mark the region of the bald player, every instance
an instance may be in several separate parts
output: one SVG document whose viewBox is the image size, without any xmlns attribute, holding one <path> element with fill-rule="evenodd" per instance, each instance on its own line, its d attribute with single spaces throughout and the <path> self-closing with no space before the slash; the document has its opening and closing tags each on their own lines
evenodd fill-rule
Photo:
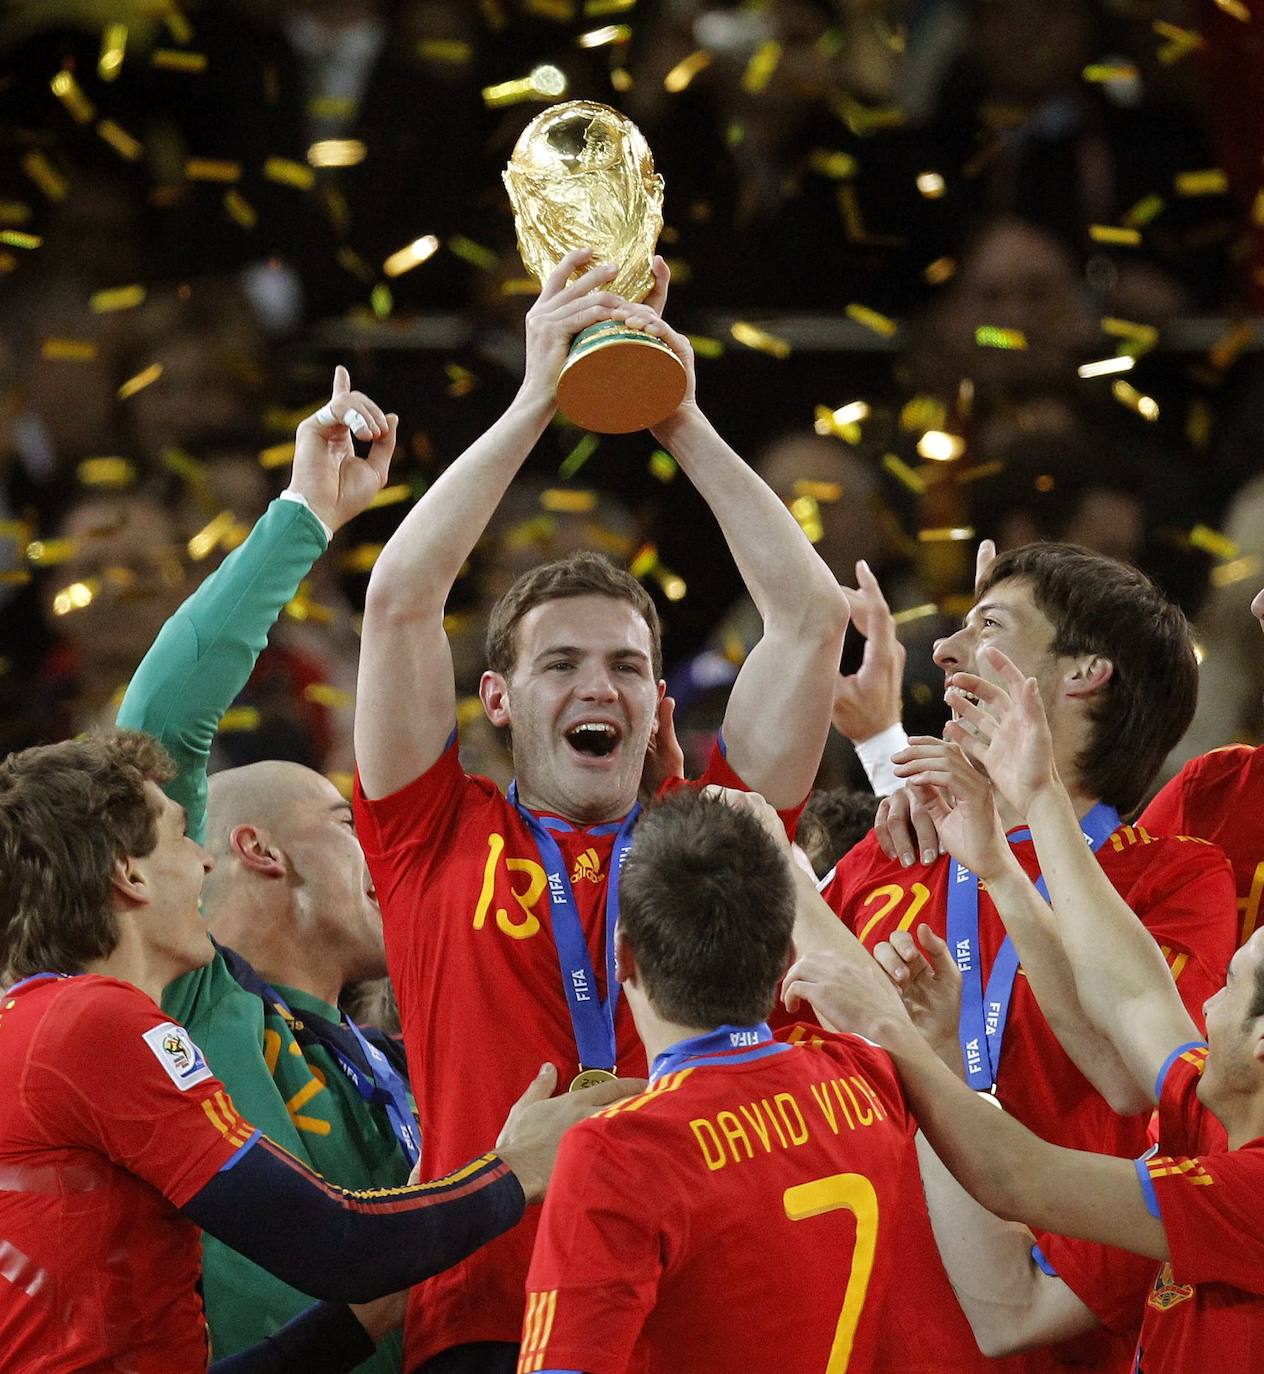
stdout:
<svg viewBox="0 0 1264 1374">
<path fill-rule="evenodd" d="M 380 915 L 347 804 L 327 778 L 286 762 L 263 762 L 207 778 L 207 763 L 218 721 L 248 679 L 271 628 L 336 529 L 364 509 L 386 480 L 398 422 L 351 387 L 345 369 L 338 367 L 331 402 L 299 425 L 290 487 L 265 512 L 248 538 L 169 620 L 133 678 L 120 709 L 119 725 L 149 732 L 168 748 L 180 772 L 165 790 L 188 811 L 188 834 L 207 843 L 216 860 L 203 905 L 219 949 L 212 963 L 174 981 L 163 994 L 164 1010 L 190 1031 L 244 1116 L 297 1158 L 340 1186 L 355 1189 L 403 1184 L 418 1154 L 417 1130 L 402 1063 L 388 1042 L 350 1024 L 336 1006 L 345 984 L 385 974 Z M 233 1354 L 268 1337 L 309 1305 L 311 1300 L 208 1235 L 204 1237 L 204 1295 L 215 1357 Z M 402 1362 L 398 1337 L 391 1334 L 361 1370 L 395 1374 Z M 373 444 L 363 460 L 352 449 L 351 431 Z"/>
</svg>

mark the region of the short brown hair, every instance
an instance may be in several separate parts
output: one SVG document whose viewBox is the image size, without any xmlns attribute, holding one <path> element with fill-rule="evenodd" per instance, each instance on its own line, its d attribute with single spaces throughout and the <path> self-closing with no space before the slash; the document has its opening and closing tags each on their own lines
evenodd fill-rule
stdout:
<svg viewBox="0 0 1264 1374">
<path fill-rule="evenodd" d="M 579 550 L 565 558 L 537 566 L 520 575 L 493 606 L 487 628 L 486 649 L 488 666 L 493 671 L 507 678 L 516 664 L 518 648 L 516 634 L 518 623 L 533 607 L 549 601 L 591 595 L 604 596 L 629 603 L 645 620 L 651 635 L 653 673 L 656 680 L 662 676 L 661 630 L 658 614 L 650 595 L 637 580 L 602 554 Z"/>
<path fill-rule="evenodd" d="M 148 855 L 157 843 L 156 815 L 144 790 L 144 782 L 164 783 L 176 774 L 169 756 L 152 737 L 137 731 L 111 731 L 68 742 L 30 748 L 10 755 L 0 765 L 0 968 L 6 982 L 44 971 L 76 974 L 89 962 L 110 955 L 119 937 L 109 898 L 112 870 L 117 859 Z"/>
<path fill-rule="evenodd" d="M 652 806 L 638 825 L 619 880 L 620 908 L 619 929 L 634 951 L 649 1000 L 660 1015 L 678 1024 L 708 1028 L 726 1024 L 751 1025 L 767 1018 L 775 1003 L 778 984 L 790 955 L 796 896 L 787 857 L 750 812 L 729 806 L 723 800 L 685 786 Z"/>
<path fill-rule="evenodd" d="M 1166 756 L 1185 733 L 1195 711 L 1199 674 L 1190 629 L 1183 613 L 1149 577 L 1134 567 L 1075 545 L 1036 542 L 998 556 L 976 590 L 976 601 L 1000 582 L 1020 580 L 1030 585 L 1036 605 L 1054 627 L 1053 653 L 1057 655 L 1099 654 L 1112 662 L 1113 674 L 1091 706 L 1092 735 L 1076 762 L 1083 789 L 1127 815 L 1139 806 Z"/>
</svg>

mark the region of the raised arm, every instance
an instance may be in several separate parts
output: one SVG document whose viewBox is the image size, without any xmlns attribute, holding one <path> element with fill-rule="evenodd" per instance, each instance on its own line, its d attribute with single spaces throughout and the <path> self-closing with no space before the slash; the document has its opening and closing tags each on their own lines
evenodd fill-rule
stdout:
<svg viewBox="0 0 1264 1374">
<path fill-rule="evenodd" d="M 1180 997 L 1158 945 L 1110 883 L 1085 842 L 1072 803 L 1056 772 L 1049 729 L 1036 680 L 1027 678 L 998 650 L 988 649 L 991 661 L 1004 680 L 1003 688 L 968 674 L 953 675 L 953 703 L 967 725 L 956 730 L 961 746 L 982 765 L 1011 806 L 1027 818 L 1051 900 L 1057 929 L 1071 969 L 1080 1006 L 1125 1062 L 1137 1086 L 1154 1102 L 1157 1073 L 1175 1047 L 1202 1039 Z"/>
<path fill-rule="evenodd" d="M 612 264 L 591 267 L 569 285 L 568 277 L 592 257 L 587 250 L 570 253 L 545 283 L 526 320 L 527 360 L 523 384 L 507 411 L 446 470 L 404 519 L 376 561 L 366 595 L 355 718 L 355 752 L 361 783 L 368 797 L 379 798 L 398 790 L 427 770 L 438 758 L 455 725 L 455 686 L 450 648 L 443 627 L 444 608 L 453 585 L 512 480 L 549 423 L 556 408 L 556 383 L 573 334 L 609 316 L 621 299 L 595 289 L 616 275 Z"/>
<path fill-rule="evenodd" d="M 189 834 L 199 840 L 204 836 L 208 759 L 219 720 L 246 683 L 280 613 L 325 547 L 330 534 L 365 509 L 386 481 L 398 422 L 362 393 L 352 391 L 346 368 L 336 368 L 331 402 L 297 426 L 292 477 L 284 497 L 272 503 L 247 538 L 181 606 L 163 628 L 132 678 L 118 713 L 119 727 L 143 730 L 157 738 L 174 758 L 179 772 L 165 790 L 186 809 Z M 358 458 L 351 443 L 352 425 L 357 437 L 373 441 L 367 458 Z"/>
<path fill-rule="evenodd" d="M 846 596 L 785 505 L 717 432 L 696 403 L 692 349 L 687 340 L 645 306 L 625 308 L 619 316 L 667 341 L 687 365 L 688 385 L 684 402 L 653 433 L 669 449 L 715 515 L 737 567 L 763 621 L 764 634 L 748 656 L 731 691 L 723 725 L 728 760 L 746 784 L 779 809 L 801 804 L 813 783 L 828 733 L 842 644 L 849 614 Z"/>
</svg>

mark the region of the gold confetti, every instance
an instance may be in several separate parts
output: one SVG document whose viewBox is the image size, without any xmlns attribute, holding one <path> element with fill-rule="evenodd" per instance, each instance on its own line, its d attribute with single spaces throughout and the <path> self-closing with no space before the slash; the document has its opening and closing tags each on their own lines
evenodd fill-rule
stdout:
<svg viewBox="0 0 1264 1374">
<path fill-rule="evenodd" d="M 1135 365 L 1136 360 L 1133 356 L 1126 354 L 1080 365 L 1077 369 L 1077 375 L 1083 379 L 1089 379 L 1101 376 L 1110 375 L 1131 370 Z"/>
<path fill-rule="evenodd" d="M 638 0 L 585 0 L 583 14 L 585 19 L 604 17 L 619 13 L 624 13 L 634 8 Z"/>
<path fill-rule="evenodd" d="M 556 99 L 565 93 L 567 86 L 566 77 L 556 66 L 544 65 L 536 68 L 526 77 L 497 84 L 483 88 L 482 97 L 487 107 L 496 108 L 526 101 Z"/>
<path fill-rule="evenodd" d="M 138 161 L 143 152 L 143 145 L 113 120 L 103 119 L 96 125 L 96 133 L 126 161 Z"/>
<path fill-rule="evenodd" d="M 137 393 L 158 380 L 163 372 L 163 365 L 159 363 L 154 363 L 123 383 L 118 389 L 117 396 L 119 400 L 126 400 Z"/>
<path fill-rule="evenodd" d="M 942 175 L 936 172 L 925 172 L 917 175 L 915 182 L 918 192 L 928 199 L 939 199 L 946 193 L 946 184 Z"/>
<path fill-rule="evenodd" d="M 259 728 L 261 721 L 261 715 L 258 707 L 248 706 L 231 707 L 221 716 L 217 728 L 219 732 L 249 732 Z"/>
<path fill-rule="evenodd" d="M 241 164 L 235 161 L 198 158 L 186 160 L 184 169 L 186 178 L 192 181 L 231 183 L 239 181 L 241 176 Z"/>
<path fill-rule="evenodd" d="M 836 188 L 836 200 L 843 223 L 846 237 L 853 242 L 862 242 L 868 237 L 860 207 L 859 198 L 855 187 L 849 184 L 844 184 Z"/>
<path fill-rule="evenodd" d="M 564 481 L 572 478 L 588 460 L 596 450 L 600 441 L 598 435 L 590 433 L 583 436 L 573 450 L 563 459 L 558 468 L 558 474 Z"/>
<path fill-rule="evenodd" d="M 1100 322 L 1102 332 L 1111 337 L 1137 341 L 1148 347 L 1153 347 L 1159 341 L 1159 330 L 1155 326 L 1138 323 L 1115 317 L 1103 317 Z"/>
<path fill-rule="evenodd" d="M 539 290 L 539 283 L 532 277 L 509 278 L 501 282 L 499 289 L 500 294 L 506 296 L 532 296 L 537 294 Z"/>
<path fill-rule="evenodd" d="M 1213 585 L 1219 588 L 1237 583 L 1256 576 L 1264 566 L 1264 560 L 1254 555 L 1246 555 L 1218 565 L 1211 570 L 1210 579 Z"/>
<path fill-rule="evenodd" d="M 833 180 L 847 180 L 855 176 L 858 170 L 858 163 L 855 157 L 843 151 L 824 148 L 815 148 L 809 153 L 808 164 L 811 170 Z"/>
<path fill-rule="evenodd" d="M 389 277 L 397 277 L 429 260 L 440 248 L 440 239 L 432 233 L 418 238 L 389 256 L 383 264 L 383 272 Z"/>
<path fill-rule="evenodd" d="M 1157 55 L 1160 61 L 1167 65 L 1175 63 L 1203 45 L 1202 36 L 1195 31 L 1185 29 L 1165 21 L 1157 20 L 1152 22 L 1152 29 L 1158 36 L 1168 41 L 1158 49 Z"/>
<path fill-rule="evenodd" d="M 98 352 L 97 345 L 91 341 L 60 338 L 44 339 L 41 349 L 41 356 L 44 360 L 87 363 L 95 360 Z"/>
<path fill-rule="evenodd" d="M 333 709 L 348 709 L 354 705 L 354 694 L 329 684 L 315 683 L 306 686 L 303 691 L 304 699 L 317 705 Z"/>
<path fill-rule="evenodd" d="M 288 185 L 300 190 L 309 190 L 315 183 L 315 175 L 312 169 L 306 165 L 292 160 L 270 155 L 264 162 L 263 175 L 268 179 L 281 184 Z"/>
<path fill-rule="evenodd" d="M 632 34 L 631 27 L 625 23 L 607 26 L 581 34 L 576 39 L 577 46 L 588 49 L 628 42 Z"/>
<path fill-rule="evenodd" d="M 1243 23 L 1251 22 L 1251 13 L 1247 6 L 1240 0 L 1214 0 L 1217 7 L 1227 14 Z"/>
<path fill-rule="evenodd" d="M 1174 184 L 1177 194 L 1186 197 L 1224 194 L 1228 189 L 1228 175 L 1220 168 L 1211 168 L 1177 173 L 1174 178 Z"/>
<path fill-rule="evenodd" d="M 592 512 L 598 506 L 598 493 L 592 490 L 577 490 L 558 488 L 550 488 L 541 492 L 539 499 L 541 507 L 545 510 L 556 513 L 580 514 Z"/>
<path fill-rule="evenodd" d="M 134 308 L 143 303 L 146 297 L 146 288 L 141 284 L 98 290 L 89 297 L 89 308 L 95 313 L 107 313 Z"/>
<path fill-rule="evenodd" d="M 28 222 L 32 213 L 31 207 L 27 203 L 16 201 L 0 201 L 0 225 L 18 225 Z"/>
<path fill-rule="evenodd" d="M 1089 64 L 1082 70 L 1082 78 L 1085 82 L 1094 84 L 1136 80 L 1139 74 L 1137 69 L 1133 64 L 1127 63 L 1103 64 Z"/>
<path fill-rule="evenodd" d="M 878 130 L 903 125 L 907 119 L 905 111 L 897 105 L 867 106 L 847 95 L 843 95 L 836 103 L 835 110 L 850 130 L 858 137 L 865 137 Z"/>
<path fill-rule="evenodd" d="M 1236 543 L 1223 534 L 1199 522 L 1190 531 L 1188 537 L 1189 544 L 1210 554 L 1223 562 L 1230 562 L 1242 557 L 1242 551 Z"/>
<path fill-rule="evenodd" d="M 311 622 L 319 624 L 328 624 L 333 622 L 336 617 L 332 609 L 311 599 L 311 585 L 304 580 L 295 597 L 284 606 L 283 611 L 290 618 L 300 622 Z"/>
<path fill-rule="evenodd" d="M 861 440 L 860 422 L 869 417 L 870 407 L 865 401 L 855 401 L 833 410 L 827 406 L 819 405 L 814 408 L 814 430 L 819 435 L 837 437 L 854 446 Z"/>
<path fill-rule="evenodd" d="M 666 74 L 663 84 L 666 91 L 672 94 L 680 93 L 687 89 L 697 75 L 710 66 L 713 60 L 712 54 L 704 50 L 697 50 L 678 63 Z"/>
<path fill-rule="evenodd" d="M 750 94 L 760 94 L 766 89 L 780 62 L 782 54 L 782 45 L 775 39 L 769 38 L 760 43 L 749 59 L 742 77 L 742 88 Z"/>
<path fill-rule="evenodd" d="M 38 249 L 43 243 L 43 237 L 15 230 L 2 230 L 0 234 L 0 242 L 8 246 L 30 250 Z"/>
<path fill-rule="evenodd" d="M 56 170 L 46 156 L 38 150 L 30 150 L 23 157 L 20 165 L 27 176 L 50 200 L 59 201 L 65 199 L 69 191 L 69 184 L 66 178 Z"/>
<path fill-rule="evenodd" d="M 312 143 L 307 150 L 306 160 L 313 167 L 341 167 L 358 165 L 367 156 L 367 146 L 359 139 L 324 139 Z"/>
<path fill-rule="evenodd" d="M 370 503 L 368 509 L 376 509 L 402 503 L 413 498 L 413 488 L 407 483 L 400 483 L 383 487 L 375 496 Z"/>
<path fill-rule="evenodd" d="M 1093 242 L 1104 244 L 1124 246 L 1135 246 L 1141 243 L 1141 234 L 1137 228 L 1094 224 L 1088 226 L 1088 233 Z"/>
<path fill-rule="evenodd" d="M 65 538 L 51 538 L 32 541 L 27 547 L 25 553 L 27 560 L 39 566 L 52 566 L 66 561 L 75 556 L 77 549 L 76 541 Z"/>
<path fill-rule="evenodd" d="M 801 495 L 794 498 L 789 505 L 790 511 L 810 542 L 816 544 L 823 538 L 824 531 L 818 502 L 811 495 Z"/>
<path fill-rule="evenodd" d="M 574 0 L 524 0 L 524 9 L 539 16 L 561 22 L 567 22 L 575 17 L 575 7 Z"/>
<path fill-rule="evenodd" d="M 925 432 L 919 439 L 916 448 L 920 456 L 931 461 L 940 462 L 954 461 L 962 456 L 966 450 L 966 442 L 963 437 L 944 431 L 931 429 Z"/>
<path fill-rule="evenodd" d="M 98 75 L 104 82 L 111 82 L 118 78 L 123 66 L 128 36 L 128 27 L 121 23 L 109 23 L 103 32 L 101 49 L 97 67 Z"/>
<path fill-rule="evenodd" d="M 32 575 L 28 569 L 18 569 L 0 572 L 0 584 L 7 585 L 26 585 L 32 582 Z"/>
<path fill-rule="evenodd" d="M 938 607 L 934 602 L 921 604 L 898 611 L 892 613 L 893 622 L 898 626 L 917 620 L 927 618 L 938 614 Z"/>
<path fill-rule="evenodd" d="M 84 486 L 100 488 L 126 488 L 134 482 L 137 475 L 135 465 L 125 458 L 119 457 L 98 457 L 85 459 L 79 462 L 77 469 L 77 480 Z"/>
<path fill-rule="evenodd" d="M 919 530 L 917 536 L 918 541 L 924 543 L 974 540 L 975 536 L 975 528 L 968 526 L 924 529 Z"/>
<path fill-rule="evenodd" d="M 274 468 L 286 465 L 292 461 L 295 451 L 294 441 L 270 446 L 260 451 L 258 455 L 258 463 L 266 469 Z"/>
<path fill-rule="evenodd" d="M 625 67 L 615 67 L 611 69 L 610 76 L 611 84 L 618 93 L 625 93 L 631 90 L 633 85 L 633 79 L 630 72 Z"/>
<path fill-rule="evenodd" d="M 493 250 L 462 235 L 458 234 L 451 237 L 447 242 L 448 251 L 481 270 L 490 271 L 495 269 L 499 260 L 498 255 Z"/>
<path fill-rule="evenodd" d="M 160 460 L 163 467 L 191 485 L 205 483 L 207 474 L 205 465 L 177 446 L 167 446 L 162 449 Z"/>
<path fill-rule="evenodd" d="M 1025 334 L 1021 330 L 984 325 L 975 329 L 975 345 L 1003 350 L 1026 350 L 1028 346 Z"/>
<path fill-rule="evenodd" d="M 869 307 L 854 302 L 848 304 L 845 311 L 846 315 L 857 323 L 883 337 L 893 337 L 898 329 L 896 322 Z"/>
<path fill-rule="evenodd" d="M 1213 367 L 1222 372 L 1227 370 L 1251 344 L 1253 337 L 1253 330 L 1245 321 L 1239 320 L 1232 328 L 1215 343 L 1209 351 L 1208 358 Z"/>
<path fill-rule="evenodd" d="M 99 579 L 89 579 L 85 581 L 77 581 L 58 591 L 53 597 L 52 608 L 55 615 L 62 616 L 87 607 L 92 602 L 100 588 Z"/>
<path fill-rule="evenodd" d="M 339 771 L 333 771 L 325 774 L 326 779 L 333 784 L 341 796 L 348 801 L 352 799 L 354 787 L 354 776 L 351 772 Z"/>
<path fill-rule="evenodd" d="M 780 359 L 790 356 L 792 350 L 788 342 L 765 331 L 752 323 L 739 321 L 731 325 L 730 332 L 736 341 L 751 349 L 765 353 Z"/>
<path fill-rule="evenodd" d="M 920 495 L 925 493 L 927 486 L 925 479 L 896 454 L 888 452 L 882 456 L 882 467 L 915 494 Z"/>
<path fill-rule="evenodd" d="M 236 522 L 234 514 L 231 510 L 222 510 L 211 521 L 188 540 L 187 549 L 189 557 L 195 561 L 202 561 L 224 540 Z"/>
<path fill-rule="evenodd" d="M 445 372 L 449 379 L 449 384 L 446 389 L 448 395 L 457 398 L 467 395 L 475 389 L 478 383 L 473 373 L 457 363 L 447 363 L 445 367 Z"/>
<path fill-rule="evenodd" d="M 657 547 L 652 541 L 641 546 L 629 563 L 629 574 L 635 578 L 640 579 L 658 565 L 658 552 Z"/>
<path fill-rule="evenodd" d="M 1112 385 L 1112 395 L 1121 403 L 1148 421 L 1156 421 L 1159 417 L 1159 407 L 1154 398 L 1141 393 L 1127 381 L 1118 378 Z"/>
<path fill-rule="evenodd" d="M 257 213 L 253 206 L 235 189 L 230 189 L 225 193 L 223 201 L 224 207 L 231 218 L 243 229 L 250 230 L 254 228 L 258 218 Z"/>
<path fill-rule="evenodd" d="M 687 593 L 687 585 L 683 578 L 658 564 L 653 570 L 652 574 L 662 590 L 664 595 L 669 601 L 676 602 L 682 600 Z"/>
<path fill-rule="evenodd" d="M 687 336 L 696 356 L 712 359 L 722 356 L 725 350 L 725 346 L 722 340 L 700 335 L 691 334 Z"/>
<path fill-rule="evenodd" d="M 1165 200 L 1155 193 L 1144 197 L 1129 209 L 1121 218 L 1126 225 L 1138 228 L 1144 227 L 1150 223 L 1161 213 L 1165 206 Z"/>
<path fill-rule="evenodd" d="M 180 10 L 174 0 L 160 0 L 160 4 L 155 7 L 162 11 L 163 19 L 172 40 L 178 44 L 185 45 L 190 42 L 194 34 L 193 27 Z"/>
<path fill-rule="evenodd" d="M 678 466 L 671 454 L 662 449 L 655 449 L 651 454 L 648 466 L 650 473 L 659 481 L 665 484 L 670 483 L 678 473 Z"/>
<path fill-rule="evenodd" d="M 999 460 L 994 460 L 967 468 L 953 470 L 954 480 L 959 484 L 980 481 L 995 475 L 1004 470 L 1005 464 Z M 935 474 L 937 476 L 943 475 L 942 471 Z"/>
<path fill-rule="evenodd" d="M 83 125 L 91 123 L 96 117 L 96 108 L 81 88 L 71 72 L 63 69 L 55 74 L 50 83 L 50 87 L 53 93 L 63 105 L 76 123 Z"/>
<path fill-rule="evenodd" d="M 473 60 L 474 50 L 473 45 L 464 40 L 446 39 L 425 39 L 418 42 L 417 49 L 423 60 L 455 66 L 467 64 Z"/>
<path fill-rule="evenodd" d="M 957 269 L 956 259 L 946 256 L 935 260 L 925 267 L 922 274 L 925 281 L 931 285 L 939 285 L 950 279 L 955 273 Z"/>
<path fill-rule="evenodd" d="M 340 568 L 346 571 L 364 574 L 371 572 L 384 547 L 382 544 L 365 543 L 356 546 L 342 555 L 339 561 Z"/>
<path fill-rule="evenodd" d="M 154 49 L 151 55 L 151 66 L 161 70 L 197 74 L 206 70 L 208 60 L 206 54 L 197 52 L 168 49 Z"/>
</svg>

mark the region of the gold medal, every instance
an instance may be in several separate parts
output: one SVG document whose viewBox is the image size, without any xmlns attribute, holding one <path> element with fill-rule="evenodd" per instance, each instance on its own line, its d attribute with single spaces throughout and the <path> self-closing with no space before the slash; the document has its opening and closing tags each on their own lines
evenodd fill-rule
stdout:
<svg viewBox="0 0 1264 1374">
<path fill-rule="evenodd" d="M 617 1075 L 613 1072 L 599 1068 L 585 1069 L 581 1067 L 579 1074 L 572 1080 L 569 1086 L 569 1092 L 578 1092 L 602 1083 L 617 1081 Z"/>
</svg>

